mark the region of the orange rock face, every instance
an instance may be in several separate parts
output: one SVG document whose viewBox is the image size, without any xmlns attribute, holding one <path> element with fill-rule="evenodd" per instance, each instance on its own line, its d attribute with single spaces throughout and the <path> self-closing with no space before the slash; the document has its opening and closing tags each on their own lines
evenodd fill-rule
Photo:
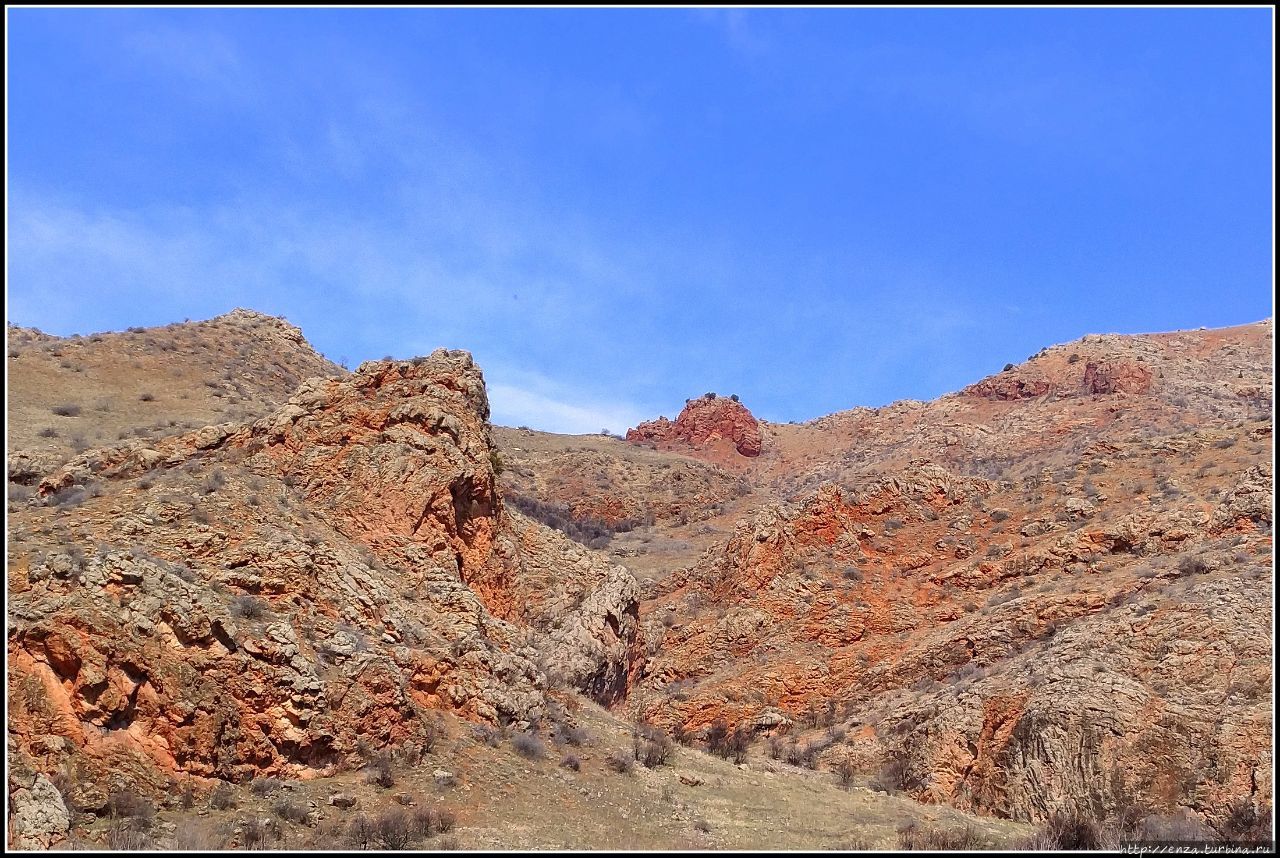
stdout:
<svg viewBox="0 0 1280 858">
<path fill-rule="evenodd" d="M 627 432 L 626 439 L 632 443 L 683 444 L 696 448 L 702 448 L 721 440 L 729 441 L 741 456 L 756 457 L 761 453 L 762 441 L 759 423 L 745 406 L 731 398 L 718 397 L 712 394 L 688 402 L 674 423 L 663 417 L 643 423 Z"/>
<path fill-rule="evenodd" d="M 1083 391 L 1090 394 L 1109 394 L 1114 393 L 1143 394 L 1150 391 L 1152 380 L 1152 374 L 1147 368 L 1130 361 L 1109 361 L 1097 362 L 1089 361 L 1086 366 L 1082 382 Z"/>
<path fill-rule="evenodd" d="M 26 580 L 10 592 L 9 660 L 10 738 L 38 772 L 78 770 L 91 793 L 76 797 L 83 807 L 99 807 L 110 777 L 154 793 L 179 774 L 239 781 L 261 775 L 302 777 L 329 772 L 351 760 L 361 742 L 377 748 L 414 739 L 437 708 L 477 720 L 520 724 L 544 717 L 550 676 L 605 703 L 624 695 L 636 648 L 637 588 L 630 574 L 536 523 L 506 511 L 496 491 L 483 377 L 466 353 L 441 351 L 418 360 L 369 362 L 348 377 L 305 381 L 285 405 L 252 425 L 225 424 L 146 445 L 140 441 L 86 453 L 41 480 L 37 492 L 55 500 L 76 492 L 81 528 L 55 548 L 26 557 Z M 62 510 L 35 502 L 18 513 L 36 528 Z"/>
<path fill-rule="evenodd" d="M 1017 528 L 1032 538 L 1009 538 L 1005 524 L 1019 496 L 1006 485 L 949 473 L 933 464 L 917 463 L 899 475 L 849 490 L 825 486 L 798 506 L 767 509 L 687 570 L 671 577 L 646 616 L 669 615 L 667 622 L 646 627 L 662 641 L 643 669 L 631 701 L 640 717 L 694 735 L 716 721 L 779 732 L 778 711 L 793 725 L 873 727 L 853 740 L 853 754 L 874 771 L 876 760 L 898 760 L 899 787 L 918 799 L 1034 821 L 1084 795 L 1111 808 L 1126 797 L 1162 813 L 1183 805 L 1212 818 L 1239 797 L 1264 805 L 1271 802 L 1268 637 L 1269 598 L 1264 586 L 1271 511 L 1247 499 L 1270 482 L 1270 470 L 1251 467 L 1208 515 L 1195 501 L 1168 500 L 1160 512 L 1095 521 L 1095 507 L 1068 495 L 1060 513 L 1047 519 L 1024 512 Z M 1250 552 L 1231 551 L 1218 536 L 1238 522 Z"/>
</svg>

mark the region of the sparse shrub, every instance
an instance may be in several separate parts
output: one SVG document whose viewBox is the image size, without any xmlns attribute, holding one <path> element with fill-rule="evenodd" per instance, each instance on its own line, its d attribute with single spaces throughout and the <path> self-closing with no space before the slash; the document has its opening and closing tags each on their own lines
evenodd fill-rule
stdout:
<svg viewBox="0 0 1280 858">
<path fill-rule="evenodd" d="M 267 849 L 269 845 L 279 840 L 281 833 L 278 825 L 274 820 L 253 818 L 241 823 L 241 834 L 245 848 L 250 849 Z"/>
<path fill-rule="evenodd" d="M 590 739 L 589 733 L 583 728 L 564 723 L 555 724 L 553 735 L 554 741 L 576 747 L 586 744 Z"/>
<path fill-rule="evenodd" d="M 143 827 L 149 827 L 155 815 L 155 809 L 149 800 L 130 790 L 115 790 L 108 794 L 106 809 L 109 816 L 116 819 L 131 819 L 142 823 Z"/>
<path fill-rule="evenodd" d="M 369 764 L 366 773 L 366 782 L 384 789 L 389 789 L 396 784 L 390 753 L 383 751 L 374 755 Z"/>
<path fill-rule="evenodd" d="M 251 792 L 255 795 L 260 797 L 264 797 L 272 794 L 281 788 L 282 783 L 278 778 L 269 777 L 256 779 L 251 782 L 249 786 Z"/>
<path fill-rule="evenodd" d="M 439 833 L 447 833 L 455 827 L 456 823 L 456 816 L 455 812 L 447 808 L 439 808 L 436 813 L 436 828 Z"/>
<path fill-rule="evenodd" d="M 1185 813 L 1147 816 L 1138 824 L 1137 836 L 1144 841 L 1191 841 L 1212 842 L 1218 836 L 1202 822 Z"/>
<path fill-rule="evenodd" d="M 493 726 L 485 724 L 478 724 L 473 727 L 473 736 L 487 746 L 492 748 L 496 748 L 500 746 L 503 738 L 502 732 Z"/>
<path fill-rule="evenodd" d="M 286 797 L 277 800 L 273 806 L 274 813 L 281 819 L 298 824 L 305 824 L 308 819 L 309 808 L 300 801 L 296 799 Z"/>
<path fill-rule="evenodd" d="M 438 720 L 431 720 L 424 720 L 418 735 L 418 739 L 423 755 L 433 752 L 439 743 L 445 736 L 445 730 Z"/>
<path fill-rule="evenodd" d="M 149 392 L 144 392 L 139 396 L 139 400 L 143 402 L 152 402 L 155 398 L 153 394 Z"/>
<path fill-rule="evenodd" d="M 428 838 L 434 835 L 437 827 L 436 812 L 434 808 L 418 806 L 409 811 L 409 824 L 412 834 L 418 838 Z"/>
<path fill-rule="evenodd" d="M 606 766 L 612 770 L 619 773 L 630 773 L 633 769 L 633 760 L 631 755 L 621 751 L 616 751 L 609 754 L 605 759 Z"/>
<path fill-rule="evenodd" d="M 1013 587 L 1007 592 L 992 595 L 986 602 L 988 607 L 994 607 L 1008 602 L 1021 597 L 1022 593 L 1018 587 Z"/>
<path fill-rule="evenodd" d="M 408 814 L 400 809 L 392 809 L 380 815 L 375 821 L 373 827 L 373 840 L 380 848 L 393 851 L 407 850 L 415 840 L 413 825 Z"/>
<path fill-rule="evenodd" d="M 856 772 L 856 768 L 852 759 L 848 757 L 843 757 L 835 764 L 834 769 L 837 779 L 841 786 L 846 787 L 850 786 L 854 779 Z"/>
<path fill-rule="evenodd" d="M 377 834 L 375 820 L 362 813 L 353 818 L 347 829 L 347 839 L 350 845 L 357 849 L 366 850 L 375 844 Z"/>
<path fill-rule="evenodd" d="M 236 807 L 235 791 L 231 784 L 226 782 L 222 782 L 216 787 L 212 791 L 209 796 L 209 804 L 211 808 L 218 810 L 226 810 Z"/>
<path fill-rule="evenodd" d="M 545 757 L 546 751 L 544 743 L 535 735 L 528 733 L 521 733 L 513 736 L 511 742 L 516 751 L 525 758 L 539 760 Z"/>
<path fill-rule="evenodd" d="M 206 494 L 211 494 L 215 493 L 225 485 L 226 481 L 225 474 L 220 470 L 215 470 L 204 480 L 201 486 L 201 490 Z"/>
<path fill-rule="evenodd" d="M 1229 843 L 1249 843 L 1264 842 L 1271 839 L 1272 820 L 1273 814 L 1271 806 L 1266 804 L 1256 805 L 1248 797 L 1241 797 L 1229 805 L 1218 828 L 1222 838 Z"/>
<path fill-rule="evenodd" d="M 179 796 L 181 807 L 186 810 L 193 808 L 195 803 L 195 793 L 194 786 L 189 776 L 182 780 L 183 782 Z"/>
<path fill-rule="evenodd" d="M 504 500 L 523 514 L 559 531 L 577 542 L 597 549 L 606 547 L 614 534 L 631 530 L 640 523 L 629 519 L 610 524 L 600 519 L 588 516 L 577 516 L 565 506 L 546 502 L 514 492 L 505 494 Z"/>
<path fill-rule="evenodd" d="M 51 427 L 47 427 L 42 429 L 37 433 L 39 437 L 46 438 L 53 438 L 58 436 L 58 429 Z"/>
<path fill-rule="evenodd" d="M 993 521 L 998 522 L 1002 522 L 1006 520 L 1010 517 L 1010 513 L 1007 509 L 997 508 L 991 511 L 990 516 Z"/>
<path fill-rule="evenodd" d="M 911 775 L 909 763 L 903 754 L 897 753 L 889 756 L 879 771 L 872 778 L 870 782 L 871 788 L 889 793 L 895 793 L 907 790 L 915 785 L 916 779 Z"/>
<path fill-rule="evenodd" d="M 148 851 L 156 849 L 157 845 L 154 837 L 148 828 L 139 827 L 134 819 L 125 820 L 115 819 L 107 826 L 107 848 L 113 851 L 131 852 Z"/>
<path fill-rule="evenodd" d="M 82 409 L 78 404 L 70 403 L 55 405 L 51 410 L 54 415 L 68 417 L 76 417 L 80 415 Z"/>
<path fill-rule="evenodd" d="M 581 763 L 578 757 L 573 754 L 567 754 L 562 760 L 560 764 L 561 767 L 574 771 L 579 771 L 581 767 Z"/>
<path fill-rule="evenodd" d="M 718 719 L 708 727 L 706 734 L 706 741 L 709 752 L 718 756 L 726 757 L 730 754 L 727 750 L 729 736 L 729 727 L 725 721 Z"/>
<path fill-rule="evenodd" d="M 270 604 L 264 599 L 250 595 L 236 595 L 231 601 L 230 609 L 233 616 L 238 618 L 250 620 L 260 620 L 270 614 Z"/>
<path fill-rule="evenodd" d="M 891 534 L 902 528 L 904 524 L 903 520 L 897 517 L 886 519 L 883 526 L 886 534 Z"/>
<path fill-rule="evenodd" d="M 906 823 L 898 829 L 898 842 L 901 849 L 913 851 L 971 851 L 991 848 L 991 844 L 986 840 L 970 825 L 966 824 L 963 828 L 954 830 L 923 826 L 913 820 Z"/>
<path fill-rule="evenodd" d="M 1183 575 L 1206 574 L 1210 569 L 1209 565 L 1203 557 L 1195 556 L 1185 556 L 1178 562 L 1178 570 Z"/>
<path fill-rule="evenodd" d="M 46 506 L 74 507 L 79 505 L 92 496 L 90 491 L 84 487 L 78 486 L 67 486 L 46 496 L 45 501 Z"/>
<path fill-rule="evenodd" d="M 701 833 L 710 833 L 710 824 L 703 818 L 699 818 L 693 822 L 693 826 L 695 830 Z"/>
<path fill-rule="evenodd" d="M 1067 810 L 1051 812 L 1042 829 L 1042 838 L 1051 848 L 1066 850 L 1096 850 L 1102 847 L 1102 833 L 1100 823 L 1091 816 L 1079 810 Z"/>
<path fill-rule="evenodd" d="M 655 768 L 669 762 L 674 750 L 674 744 L 670 736 L 658 729 L 644 724 L 644 726 L 633 728 L 633 755 L 635 760 L 641 763 L 647 768 Z"/>
</svg>

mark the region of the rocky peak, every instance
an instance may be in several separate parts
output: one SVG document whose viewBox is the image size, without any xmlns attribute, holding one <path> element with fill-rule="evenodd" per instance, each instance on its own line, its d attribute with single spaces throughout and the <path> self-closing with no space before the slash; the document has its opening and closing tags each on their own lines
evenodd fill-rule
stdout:
<svg viewBox="0 0 1280 858">
<path fill-rule="evenodd" d="M 697 399 L 688 400 L 685 407 L 674 422 L 664 417 L 642 423 L 627 432 L 626 439 L 630 442 L 640 444 L 686 444 L 695 448 L 701 448 L 720 440 L 730 441 L 741 456 L 754 457 L 760 454 L 762 442 L 759 424 L 749 410 L 734 397 L 720 397 L 711 392 Z"/>
</svg>

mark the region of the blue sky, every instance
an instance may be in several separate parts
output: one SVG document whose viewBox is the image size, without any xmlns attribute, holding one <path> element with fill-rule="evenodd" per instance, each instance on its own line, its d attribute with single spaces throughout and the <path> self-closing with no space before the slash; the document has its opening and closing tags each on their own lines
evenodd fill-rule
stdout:
<svg viewBox="0 0 1280 858">
<path fill-rule="evenodd" d="M 495 422 L 561 431 L 622 430 L 705 392 L 736 393 L 762 418 L 784 421 L 949 392 L 1050 345 L 1095 332 L 1138 332 L 1247 323 L 1272 314 L 1272 12 L 1263 9 L 793 10 L 8 10 L 8 321 L 66 335 L 211 316 L 241 305 L 288 317 L 332 360 L 406 357 L 444 346 L 471 350 L 486 372 Z"/>
</svg>

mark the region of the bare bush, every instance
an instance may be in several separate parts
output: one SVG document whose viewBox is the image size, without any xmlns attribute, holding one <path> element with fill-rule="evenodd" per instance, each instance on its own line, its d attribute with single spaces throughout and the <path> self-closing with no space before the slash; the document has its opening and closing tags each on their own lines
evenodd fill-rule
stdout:
<svg viewBox="0 0 1280 858">
<path fill-rule="evenodd" d="M 241 836 L 246 849 L 266 849 L 280 840 L 281 833 L 277 823 L 271 819 L 258 819 L 254 818 L 241 823 Z"/>
<path fill-rule="evenodd" d="M 553 733 L 553 739 L 558 744 L 562 743 L 577 747 L 585 744 L 590 741 L 590 734 L 585 729 L 564 723 L 560 723 L 555 726 Z"/>
<path fill-rule="evenodd" d="M 106 809 L 109 816 L 115 819 L 130 819 L 141 825 L 135 827 L 149 828 L 155 816 L 155 808 L 149 800 L 130 790 L 116 790 L 109 793 L 106 803 Z"/>
<path fill-rule="evenodd" d="M 107 846 L 109 850 L 130 852 L 155 850 L 157 846 L 154 836 L 148 827 L 141 827 L 137 825 L 137 821 L 132 819 L 114 819 L 107 827 Z"/>
<path fill-rule="evenodd" d="M 541 759 L 545 757 L 546 751 L 544 743 L 535 735 L 531 733 L 522 733 L 513 736 L 511 742 L 516 751 L 522 756 L 528 759 Z"/>
<path fill-rule="evenodd" d="M 1066 850 L 1094 850 L 1102 847 L 1102 827 L 1097 819 L 1091 815 L 1077 809 L 1052 812 L 1042 827 L 1043 840 L 1052 848 Z"/>
<path fill-rule="evenodd" d="M 396 780 L 389 758 L 380 757 L 371 763 L 366 773 L 366 783 L 385 789 L 389 789 L 395 786 Z"/>
<path fill-rule="evenodd" d="M 856 772 L 856 768 L 852 759 L 848 757 L 844 757 L 837 761 L 833 768 L 836 775 L 837 779 L 841 786 L 846 787 L 850 786 L 853 782 Z"/>
<path fill-rule="evenodd" d="M 872 789 L 892 793 L 911 790 L 918 785 L 918 779 L 912 774 L 909 763 L 905 756 L 899 752 L 889 756 L 879 771 L 871 778 L 870 785 Z"/>
<path fill-rule="evenodd" d="M 914 820 L 906 823 L 898 829 L 898 841 L 901 849 L 913 851 L 972 851 L 992 848 L 992 844 L 980 835 L 972 826 L 967 824 L 961 829 L 944 829 L 921 825 Z"/>
<path fill-rule="evenodd" d="M 655 768 L 669 762 L 674 752 L 674 743 L 670 736 L 658 729 L 649 725 L 641 725 L 633 728 L 633 758 L 648 768 Z"/>
<path fill-rule="evenodd" d="M 299 800 L 286 797 L 276 801 L 273 806 L 274 813 L 281 819 L 298 824 L 305 824 L 308 820 L 309 808 Z"/>
<path fill-rule="evenodd" d="M 237 618 L 253 620 L 264 619 L 270 612 L 270 604 L 265 600 L 259 597 L 248 595 L 237 595 L 231 600 L 230 609 L 233 616 Z"/>
<path fill-rule="evenodd" d="M 399 809 L 393 809 L 382 814 L 375 820 L 374 825 L 373 839 L 377 846 L 385 850 L 398 851 L 408 849 L 415 840 L 413 825 L 408 814 L 404 811 Z"/>
<path fill-rule="evenodd" d="M 634 765 L 632 755 L 622 751 L 617 751 L 609 754 L 605 759 L 606 766 L 612 770 L 619 773 L 630 773 L 633 769 Z"/>
<path fill-rule="evenodd" d="M 1231 843 L 1248 843 L 1265 842 L 1271 838 L 1273 813 L 1270 804 L 1255 805 L 1253 801 L 1246 797 L 1241 797 L 1229 805 L 1218 827 L 1219 833 L 1224 840 Z"/>
<path fill-rule="evenodd" d="M 271 777 L 254 779 L 249 786 L 251 792 L 256 796 L 263 797 L 270 795 L 281 788 L 282 783 L 279 779 Z"/>
<path fill-rule="evenodd" d="M 226 810 L 236 807 L 235 792 L 234 788 L 230 783 L 222 782 L 209 794 L 209 804 L 211 808 L 218 810 Z"/>
</svg>

